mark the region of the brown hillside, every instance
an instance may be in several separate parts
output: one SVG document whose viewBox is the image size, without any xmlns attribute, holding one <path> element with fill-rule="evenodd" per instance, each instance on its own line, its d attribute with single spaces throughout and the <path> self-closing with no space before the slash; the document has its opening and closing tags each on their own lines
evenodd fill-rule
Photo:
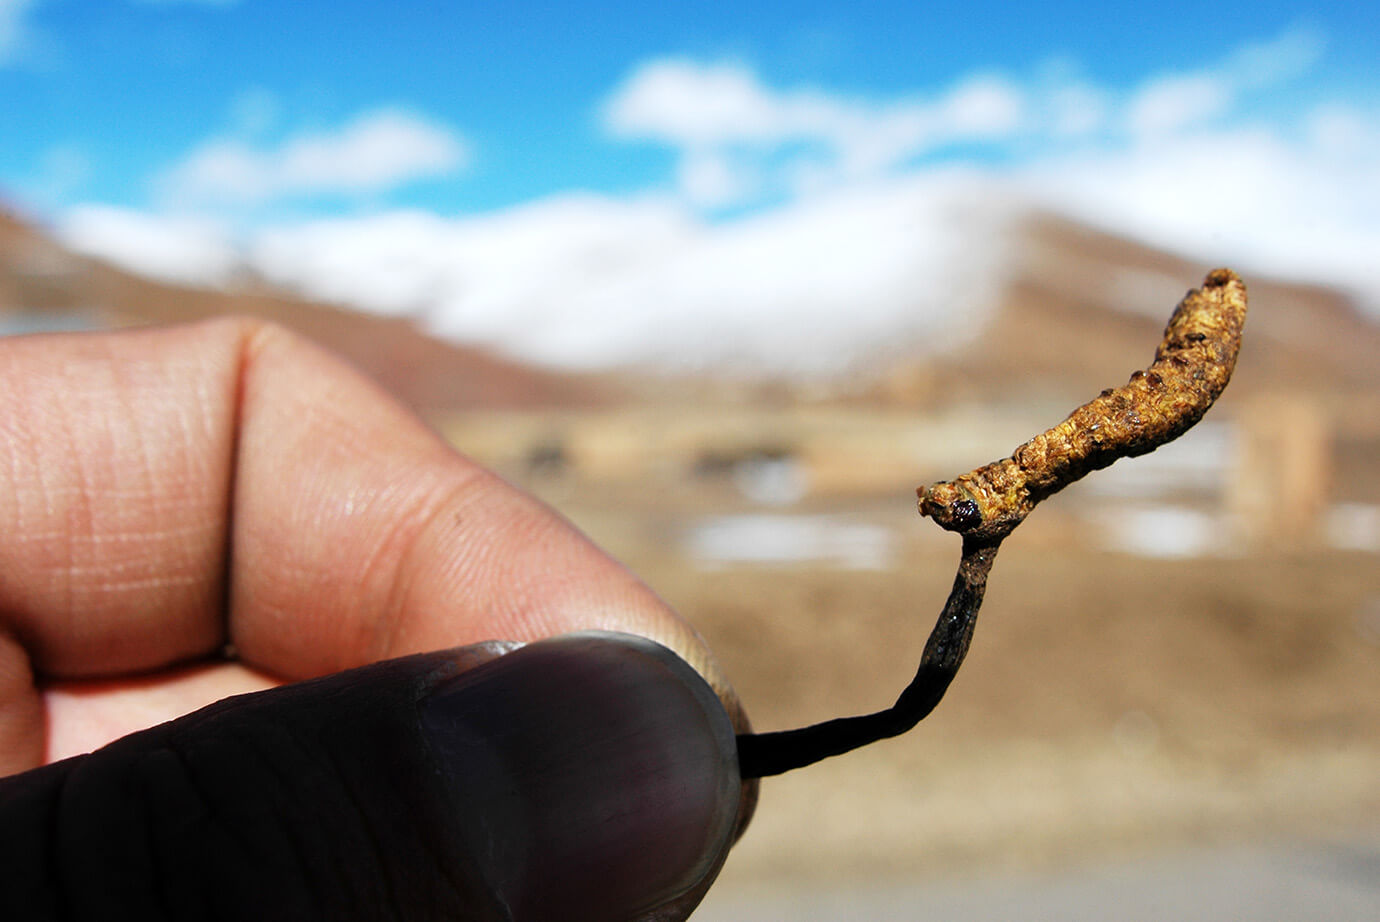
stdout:
<svg viewBox="0 0 1380 922">
<path fill-rule="evenodd" d="M 925 376 L 927 382 L 941 382 L 945 396 L 962 395 L 984 402 L 1009 401 L 1030 393 L 1071 396 L 1076 400 L 1122 382 L 1129 371 L 1147 364 L 1170 311 L 1188 288 L 1197 286 L 1211 265 L 1195 263 L 1061 219 L 1037 215 L 1021 229 L 1010 284 L 993 319 L 976 342 L 938 360 Z M 1323 287 L 1284 283 L 1248 274 L 1251 307 L 1240 370 L 1232 385 L 1233 397 L 1263 390 L 1303 391 L 1325 399 L 1329 406 L 1380 394 L 1380 326 L 1362 316 L 1344 295 Z"/>
<path fill-rule="evenodd" d="M 596 405 L 759 403 L 774 407 L 831 398 L 922 407 L 953 401 L 992 404 L 1040 401 L 1073 405 L 1147 364 L 1171 307 L 1211 268 L 1059 218 L 1032 215 L 1020 231 L 999 307 L 976 339 L 948 354 L 887 366 L 870 381 L 809 382 L 763 381 L 716 375 L 648 380 L 645 373 L 565 374 L 537 368 L 478 349 L 436 340 L 405 320 L 381 317 L 315 303 L 249 281 L 228 292 L 157 282 L 66 251 L 32 225 L 0 210 L 0 313 L 8 315 L 9 329 L 142 325 L 236 313 L 276 320 L 343 354 L 413 406 L 430 410 L 572 408 Z M 1345 296 L 1333 290 L 1248 276 L 1252 308 L 1240 371 L 1232 387 L 1233 400 L 1260 391 L 1304 392 L 1342 420 L 1380 416 L 1380 326 L 1359 314 Z"/>
<path fill-rule="evenodd" d="M 451 344 L 427 335 L 406 320 L 380 317 L 312 302 L 254 285 L 223 291 L 157 282 L 69 252 L 32 226 L 0 210 L 0 315 L 15 329 L 68 329 L 89 326 L 123 327 L 198 320 L 209 317 L 238 314 L 267 319 L 285 325 L 343 355 L 407 403 L 422 410 L 487 408 L 584 407 L 605 401 L 605 389 L 592 378 L 542 370 L 475 348 Z"/>
</svg>

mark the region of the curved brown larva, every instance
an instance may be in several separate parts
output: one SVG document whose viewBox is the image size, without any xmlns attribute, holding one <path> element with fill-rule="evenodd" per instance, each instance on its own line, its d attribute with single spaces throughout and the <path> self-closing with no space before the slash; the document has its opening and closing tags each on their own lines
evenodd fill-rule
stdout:
<svg viewBox="0 0 1380 922">
<path fill-rule="evenodd" d="M 1172 314 L 1152 365 L 1134 373 L 1126 385 L 1106 391 L 1068 416 L 1063 422 L 1017 448 L 1010 458 L 988 464 L 954 480 L 918 490 L 920 512 L 945 528 L 978 539 L 999 540 L 1011 531 L 1042 500 L 1092 471 L 1108 466 L 1119 458 L 1144 454 L 1182 434 L 1198 421 L 1225 388 L 1237 359 L 1246 311 L 1246 291 L 1243 282 L 1230 270 L 1220 269 L 1208 274 L 1202 289 L 1191 290 Z"/>
</svg>

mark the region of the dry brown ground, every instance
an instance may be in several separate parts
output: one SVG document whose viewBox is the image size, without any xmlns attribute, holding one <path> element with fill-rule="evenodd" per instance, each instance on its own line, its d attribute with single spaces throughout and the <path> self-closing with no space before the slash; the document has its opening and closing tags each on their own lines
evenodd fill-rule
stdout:
<svg viewBox="0 0 1380 922">
<path fill-rule="evenodd" d="M 948 873 L 1064 864 L 1112 854 L 1131 856 L 1188 843 L 1252 841 L 1260 837 L 1380 827 L 1380 571 L 1375 555 L 1321 552 L 1202 560 L 1153 560 L 1077 550 L 1034 521 L 1002 547 L 969 660 L 937 712 L 908 735 L 764 783 L 758 817 L 730 862 L 726 879 L 738 881 L 897 875 L 913 878 Z M 909 678 L 952 578 L 958 549 L 928 534 L 905 549 L 903 567 L 852 572 L 818 564 L 702 570 L 676 552 L 668 539 L 693 511 L 686 498 L 557 491 L 556 504 L 631 566 L 700 628 L 718 654 L 760 729 L 784 728 L 888 705 Z M 899 497 L 896 516 L 911 516 L 908 499 Z"/>
</svg>

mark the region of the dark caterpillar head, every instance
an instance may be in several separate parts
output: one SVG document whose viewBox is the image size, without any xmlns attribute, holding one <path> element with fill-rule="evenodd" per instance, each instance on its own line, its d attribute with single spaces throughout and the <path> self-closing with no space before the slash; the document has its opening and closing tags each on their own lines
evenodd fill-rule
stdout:
<svg viewBox="0 0 1380 922">
<path fill-rule="evenodd" d="M 920 512 L 947 530 L 965 534 L 982 526 L 983 516 L 979 503 L 968 495 L 967 491 L 953 482 L 942 482 L 918 491 Z"/>
<path fill-rule="evenodd" d="M 976 501 L 969 499 L 960 499 L 950 503 L 947 510 L 948 523 L 946 527 L 961 532 L 967 532 L 979 528 L 983 520 L 981 511 Z"/>
</svg>

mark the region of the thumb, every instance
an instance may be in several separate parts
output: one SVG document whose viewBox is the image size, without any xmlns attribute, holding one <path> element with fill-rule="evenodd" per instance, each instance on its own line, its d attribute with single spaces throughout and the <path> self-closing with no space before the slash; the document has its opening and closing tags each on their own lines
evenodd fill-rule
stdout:
<svg viewBox="0 0 1380 922">
<path fill-rule="evenodd" d="M 685 918 L 717 872 L 733 836 L 740 791 L 733 728 L 719 701 L 700 675 L 663 646 L 627 635 L 576 633 L 507 652 L 492 646 L 411 656 L 223 702 L 77 757 L 0 781 L 0 918 L 88 920 L 125 918 L 634 920 Z"/>
</svg>

